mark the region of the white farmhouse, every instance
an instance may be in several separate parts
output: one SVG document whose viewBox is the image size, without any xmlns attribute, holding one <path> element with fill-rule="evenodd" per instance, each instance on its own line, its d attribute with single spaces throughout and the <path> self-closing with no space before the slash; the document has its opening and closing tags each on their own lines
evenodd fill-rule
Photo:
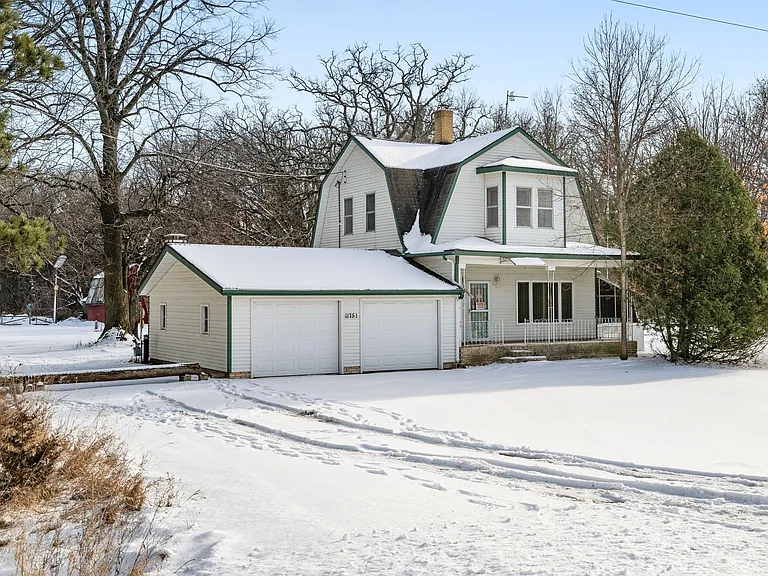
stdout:
<svg viewBox="0 0 768 576">
<path fill-rule="evenodd" d="M 617 291 L 599 273 L 617 265 L 619 250 L 598 246 L 582 198 L 577 174 L 518 127 L 452 143 L 452 112 L 443 109 L 435 113 L 435 144 L 406 143 L 351 137 L 322 182 L 311 248 L 288 248 L 167 244 L 139 290 L 150 297 L 150 356 L 155 361 L 194 362 L 215 373 L 244 377 L 362 372 L 455 367 L 463 345 L 508 343 L 551 343 L 616 339 Z"/>
<path fill-rule="evenodd" d="M 393 250 L 465 288 L 467 295 L 461 316 L 460 343 L 579 341 L 601 339 L 615 334 L 618 311 L 618 293 L 601 272 L 618 265 L 619 250 L 598 246 L 582 198 L 577 171 L 567 166 L 519 127 L 453 143 L 451 134 L 452 112 L 443 109 L 435 114 L 435 144 L 405 143 L 354 137 L 346 144 L 322 185 L 312 246 Z"/>
</svg>

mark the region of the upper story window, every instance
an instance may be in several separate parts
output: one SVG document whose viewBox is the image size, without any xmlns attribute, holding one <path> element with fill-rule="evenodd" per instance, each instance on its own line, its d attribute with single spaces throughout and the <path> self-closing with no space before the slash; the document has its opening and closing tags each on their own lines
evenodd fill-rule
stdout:
<svg viewBox="0 0 768 576">
<path fill-rule="evenodd" d="M 375 194 L 366 194 L 366 232 L 371 232 L 375 231 Z"/>
<path fill-rule="evenodd" d="M 200 333 L 206 335 L 204 334 L 209 334 L 209 305 L 205 304 L 200 306 Z"/>
<path fill-rule="evenodd" d="M 519 227 L 531 227 L 532 195 L 532 188 L 516 188 L 516 225 Z"/>
<path fill-rule="evenodd" d="M 486 187 L 486 228 L 498 227 L 499 216 L 498 195 L 498 186 Z"/>
<path fill-rule="evenodd" d="M 538 189 L 538 228 L 554 228 L 553 209 L 553 191 L 549 189 Z"/>
<path fill-rule="evenodd" d="M 344 235 L 349 235 L 353 234 L 353 198 L 346 198 L 343 202 L 343 218 L 343 225 Z"/>
</svg>

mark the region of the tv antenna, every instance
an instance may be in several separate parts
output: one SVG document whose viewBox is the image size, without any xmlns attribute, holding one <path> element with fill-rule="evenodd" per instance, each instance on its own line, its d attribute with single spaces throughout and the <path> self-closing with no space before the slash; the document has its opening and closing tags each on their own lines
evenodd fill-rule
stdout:
<svg viewBox="0 0 768 576">
<path fill-rule="evenodd" d="M 505 117 L 508 117 L 508 108 L 509 102 L 513 102 L 517 99 L 527 99 L 528 96 L 519 95 L 512 91 L 506 90 L 505 107 Z"/>
</svg>

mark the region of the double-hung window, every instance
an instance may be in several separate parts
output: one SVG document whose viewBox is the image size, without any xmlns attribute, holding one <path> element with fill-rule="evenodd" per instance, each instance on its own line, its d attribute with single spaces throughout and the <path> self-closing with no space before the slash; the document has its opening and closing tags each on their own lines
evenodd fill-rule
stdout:
<svg viewBox="0 0 768 576">
<path fill-rule="evenodd" d="M 519 227 L 531 227 L 532 195 L 532 188 L 516 188 L 516 225 Z"/>
<path fill-rule="evenodd" d="M 538 189 L 538 228 L 554 228 L 553 209 L 553 191 L 550 189 Z"/>
<path fill-rule="evenodd" d="M 167 306 L 165 303 L 161 303 L 159 307 L 159 322 L 160 330 L 167 330 Z"/>
<path fill-rule="evenodd" d="M 557 322 L 573 320 L 573 284 L 569 282 L 530 282 L 522 281 L 517 284 L 518 308 L 518 323 L 533 322 L 545 322 L 552 321 Z"/>
<path fill-rule="evenodd" d="M 486 187 L 486 228 L 498 227 L 499 223 L 498 187 L 498 186 Z"/>
<path fill-rule="evenodd" d="M 343 225 L 344 235 L 349 235 L 353 234 L 353 198 L 345 198 L 343 202 Z"/>
<path fill-rule="evenodd" d="M 209 309 L 209 305 L 205 304 L 200 306 L 200 333 L 206 335 L 204 334 L 209 334 L 210 324 Z"/>
<path fill-rule="evenodd" d="M 371 232 L 375 231 L 375 194 L 366 194 L 366 232 Z"/>
</svg>

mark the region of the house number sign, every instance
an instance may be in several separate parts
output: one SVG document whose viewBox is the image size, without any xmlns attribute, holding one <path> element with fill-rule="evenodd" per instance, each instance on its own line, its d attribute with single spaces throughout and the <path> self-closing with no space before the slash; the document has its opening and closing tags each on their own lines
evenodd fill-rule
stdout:
<svg viewBox="0 0 768 576">
<path fill-rule="evenodd" d="M 344 318 L 347 319 L 357 319 L 358 317 L 358 313 L 356 312 L 348 312 L 344 313 Z"/>
</svg>

